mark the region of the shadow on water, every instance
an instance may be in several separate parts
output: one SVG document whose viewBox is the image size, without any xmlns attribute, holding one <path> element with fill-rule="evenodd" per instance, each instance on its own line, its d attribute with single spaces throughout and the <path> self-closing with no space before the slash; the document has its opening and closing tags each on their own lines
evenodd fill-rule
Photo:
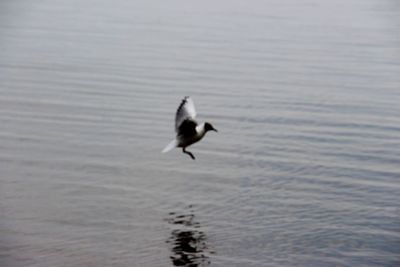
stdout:
<svg viewBox="0 0 400 267">
<path fill-rule="evenodd" d="M 201 224 L 195 221 L 195 215 L 192 206 L 188 206 L 189 211 L 185 214 L 181 214 L 173 212 L 170 212 L 166 221 L 173 226 L 169 239 L 165 242 L 171 245 L 171 255 L 170 257 L 174 266 L 183 266 L 190 267 L 207 266 L 211 264 L 207 254 L 212 253 L 207 244 L 207 236 L 201 229 Z"/>
</svg>

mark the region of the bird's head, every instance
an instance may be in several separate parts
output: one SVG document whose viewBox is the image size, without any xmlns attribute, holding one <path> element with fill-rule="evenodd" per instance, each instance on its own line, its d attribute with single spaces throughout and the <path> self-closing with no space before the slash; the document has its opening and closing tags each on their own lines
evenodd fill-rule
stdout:
<svg viewBox="0 0 400 267">
<path fill-rule="evenodd" d="M 219 132 L 209 123 L 207 121 L 204 126 L 204 128 L 206 132 L 211 131 Z"/>
</svg>

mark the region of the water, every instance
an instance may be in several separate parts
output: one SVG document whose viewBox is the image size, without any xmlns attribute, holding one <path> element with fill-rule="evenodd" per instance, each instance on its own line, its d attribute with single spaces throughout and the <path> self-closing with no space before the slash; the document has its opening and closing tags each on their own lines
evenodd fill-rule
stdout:
<svg viewBox="0 0 400 267">
<path fill-rule="evenodd" d="M 398 266 L 400 262 L 400 45 L 399 24 L 400 6 L 393 0 L 210 1 L 122 1 L 73 1 L 45 0 L 37 1 L 10 0 L 0 2 L 0 179 L 0 266 L 352 266 Z M 207 134 L 203 141 L 190 149 L 197 158 L 193 161 L 179 150 L 164 154 L 159 153 L 173 137 L 173 116 L 180 101 L 185 94 L 193 97 L 201 121 L 210 121 L 220 132 Z"/>
</svg>

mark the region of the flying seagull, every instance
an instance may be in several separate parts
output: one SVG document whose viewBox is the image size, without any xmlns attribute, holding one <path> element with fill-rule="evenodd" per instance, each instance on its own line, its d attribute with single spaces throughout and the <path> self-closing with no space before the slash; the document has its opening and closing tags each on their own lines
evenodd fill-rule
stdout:
<svg viewBox="0 0 400 267">
<path fill-rule="evenodd" d="M 190 97 L 186 96 L 182 101 L 177 110 L 175 120 L 175 124 L 176 138 L 166 146 L 162 152 L 165 153 L 171 150 L 176 147 L 182 147 L 182 151 L 190 156 L 193 160 L 195 159 L 194 155 L 190 152 L 185 148 L 201 140 L 205 136 L 206 132 L 211 131 L 218 132 L 211 124 L 207 122 L 199 124 L 195 121 L 196 113 L 193 101 Z"/>
</svg>

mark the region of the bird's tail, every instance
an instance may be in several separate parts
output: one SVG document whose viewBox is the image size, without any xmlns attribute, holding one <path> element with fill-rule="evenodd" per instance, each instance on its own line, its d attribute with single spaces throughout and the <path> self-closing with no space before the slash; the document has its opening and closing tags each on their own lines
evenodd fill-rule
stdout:
<svg viewBox="0 0 400 267">
<path fill-rule="evenodd" d="M 162 151 L 162 153 L 165 153 L 170 151 L 174 148 L 177 147 L 178 144 L 176 139 L 175 139 L 169 143 Z"/>
</svg>

